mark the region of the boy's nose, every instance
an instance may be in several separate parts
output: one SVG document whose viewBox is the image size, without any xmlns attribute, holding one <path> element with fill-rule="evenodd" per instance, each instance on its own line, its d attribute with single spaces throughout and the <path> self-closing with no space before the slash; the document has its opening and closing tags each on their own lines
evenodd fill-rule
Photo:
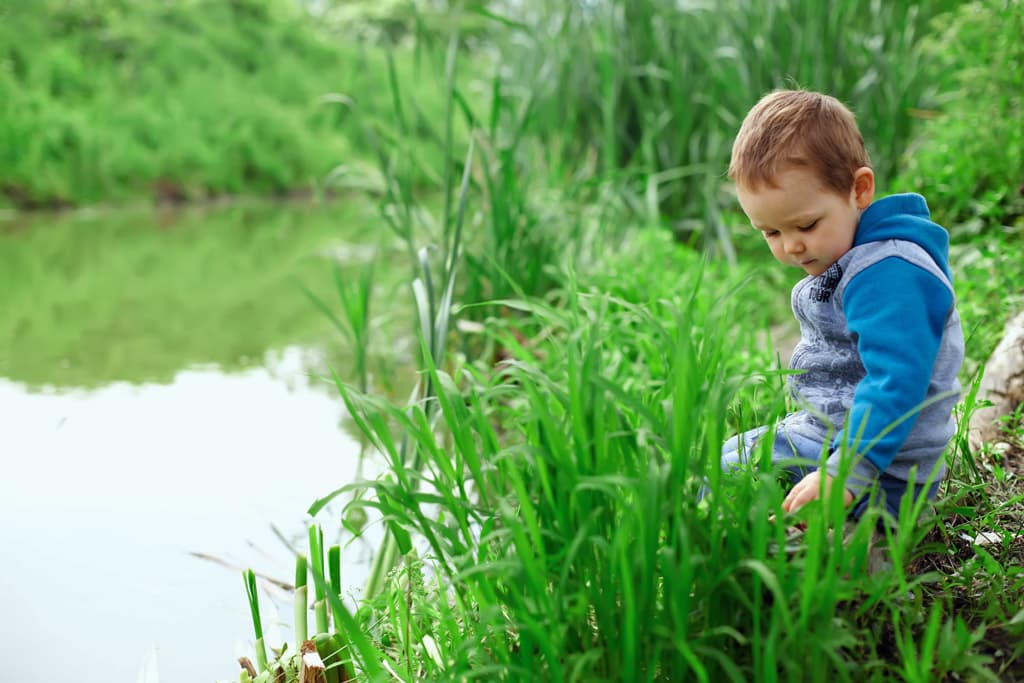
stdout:
<svg viewBox="0 0 1024 683">
<path fill-rule="evenodd" d="M 805 250 L 801 239 L 791 238 L 785 241 L 784 246 L 786 253 L 791 254 L 796 254 Z"/>
</svg>

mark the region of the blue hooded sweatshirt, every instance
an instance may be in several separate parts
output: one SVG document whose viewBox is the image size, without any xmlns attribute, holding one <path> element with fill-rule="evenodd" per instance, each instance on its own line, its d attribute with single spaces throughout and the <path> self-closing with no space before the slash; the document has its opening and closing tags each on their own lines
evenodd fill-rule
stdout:
<svg viewBox="0 0 1024 683">
<path fill-rule="evenodd" d="M 964 344 L 948 262 L 948 233 L 931 220 L 924 198 L 914 193 L 880 198 L 862 213 L 852 248 L 821 275 L 806 277 L 793 287 L 792 306 L 801 328 L 801 341 L 794 351 L 790 368 L 804 372 L 789 377 L 790 390 L 803 409 L 785 418 L 785 428 L 823 443 L 831 438 L 831 452 L 825 470 L 834 477 L 846 471 L 846 486 L 859 498 L 883 472 L 894 478 L 922 483 L 945 474 L 943 454 L 956 429 L 951 413 L 961 391 L 957 377 L 963 360 Z M 844 468 L 844 457 L 853 461 Z"/>
</svg>

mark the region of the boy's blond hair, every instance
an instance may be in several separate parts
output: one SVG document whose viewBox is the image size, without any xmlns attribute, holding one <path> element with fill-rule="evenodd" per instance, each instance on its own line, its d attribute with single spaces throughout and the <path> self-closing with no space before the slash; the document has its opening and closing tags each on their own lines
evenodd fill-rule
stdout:
<svg viewBox="0 0 1024 683">
<path fill-rule="evenodd" d="M 732 180 L 743 187 L 758 189 L 764 186 L 777 187 L 773 179 L 788 166 L 804 167 L 816 174 L 826 188 L 845 196 L 852 190 L 854 171 L 862 167 L 870 167 L 870 159 L 852 112 L 834 97 L 806 90 L 777 90 L 765 96 L 748 112 L 734 141 L 728 175 Z"/>
</svg>

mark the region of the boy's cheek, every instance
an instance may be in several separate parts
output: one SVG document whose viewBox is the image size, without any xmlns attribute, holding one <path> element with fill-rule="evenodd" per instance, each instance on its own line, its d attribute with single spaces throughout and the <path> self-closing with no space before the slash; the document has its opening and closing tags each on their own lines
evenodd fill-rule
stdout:
<svg viewBox="0 0 1024 683">
<path fill-rule="evenodd" d="M 791 265 L 785 254 L 774 248 L 769 248 L 774 258 L 779 262 L 785 265 Z"/>
</svg>

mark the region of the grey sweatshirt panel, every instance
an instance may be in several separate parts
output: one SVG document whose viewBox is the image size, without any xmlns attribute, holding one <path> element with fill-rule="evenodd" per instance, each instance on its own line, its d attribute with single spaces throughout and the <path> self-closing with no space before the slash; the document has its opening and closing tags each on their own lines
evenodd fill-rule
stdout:
<svg viewBox="0 0 1024 683">
<path fill-rule="evenodd" d="M 853 248 L 821 276 L 804 278 L 793 289 L 792 306 L 801 328 L 801 341 L 794 351 L 790 367 L 805 373 L 788 377 L 791 394 L 803 409 L 785 418 L 785 429 L 825 442 L 830 442 L 844 425 L 857 386 L 866 374 L 857 349 L 857 337 L 849 331 L 842 303 L 843 293 L 853 278 L 871 266 L 887 258 L 898 257 L 931 273 L 955 295 L 952 284 L 942 270 L 922 247 L 903 239 L 867 243 Z M 957 375 L 963 359 L 964 343 L 959 317 L 954 303 L 949 312 L 924 404 L 906 441 L 885 473 L 896 478 L 924 483 L 933 475 L 939 479 L 945 472 L 944 451 L 955 430 L 952 410 L 961 393 Z M 848 484 L 856 493 L 870 485 L 880 474 L 870 461 L 862 457 L 854 464 Z M 828 469 L 834 475 L 838 469 L 840 452 L 830 458 Z"/>
</svg>

